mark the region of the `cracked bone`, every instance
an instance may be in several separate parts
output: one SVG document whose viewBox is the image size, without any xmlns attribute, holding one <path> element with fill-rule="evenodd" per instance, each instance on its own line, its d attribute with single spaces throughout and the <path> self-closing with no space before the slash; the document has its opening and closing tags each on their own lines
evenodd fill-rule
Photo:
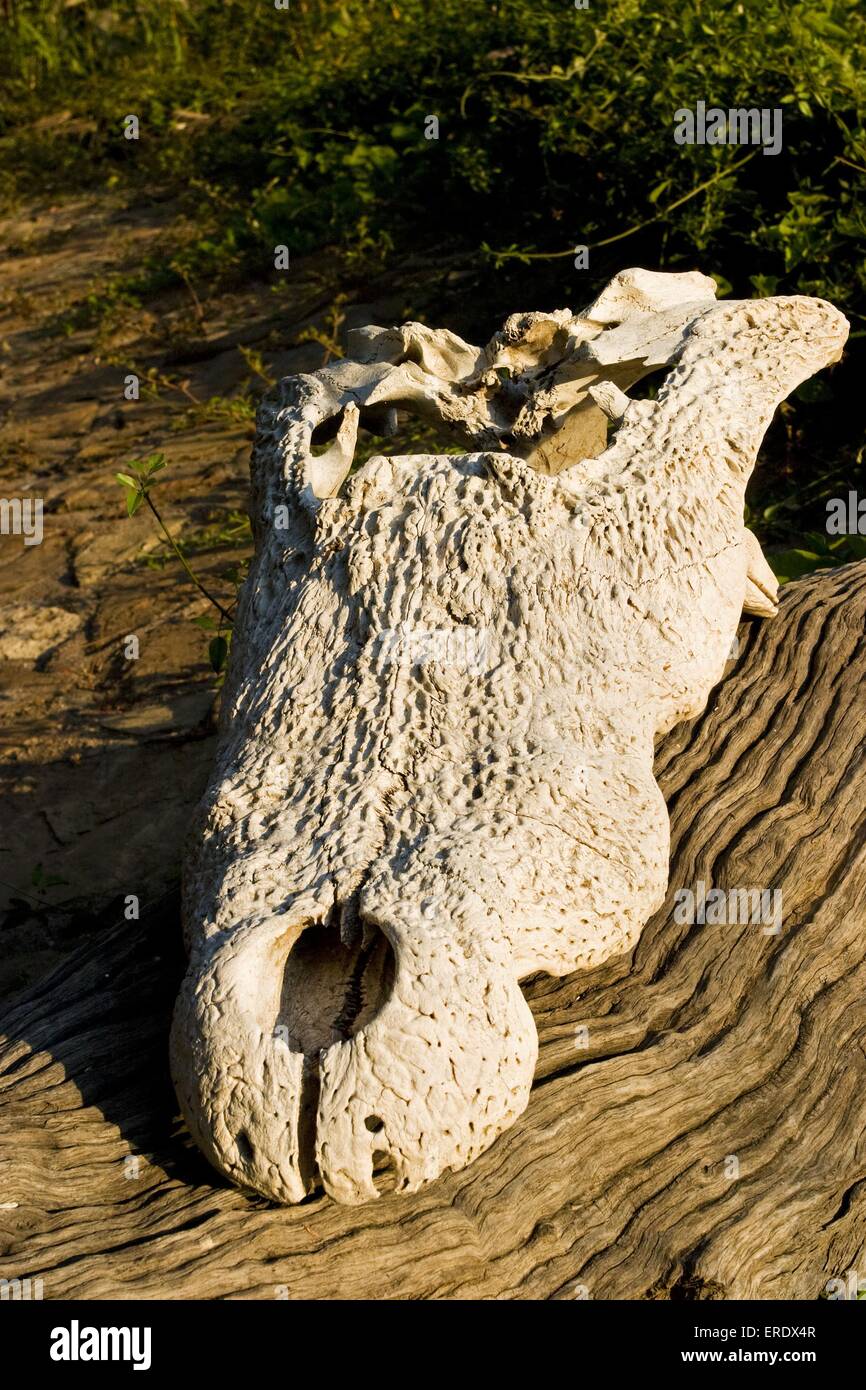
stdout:
<svg viewBox="0 0 866 1390">
<path fill-rule="evenodd" d="M 667 890 L 670 823 L 653 771 L 654 738 L 701 711 L 721 676 L 742 611 L 775 611 L 775 582 L 743 520 L 745 487 L 774 409 L 799 384 L 841 355 L 848 323 L 829 303 L 802 297 L 714 302 L 704 277 L 624 272 L 584 314 L 514 315 L 483 350 L 415 325 L 361 335 L 367 362 L 344 361 L 280 383 L 262 401 L 253 456 L 251 508 L 257 552 L 239 605 L 215 766 L 190 839 L 183 896 L 189 963 L 172 1026 L 172 1070 L 182 1109 L 197 1144 L 229 1179 L 281 1203 L 299 1202 L 320 1184 L 338 1202 L 363 1203 L 391 1187 L 408 1191 L 475 1160 L 527 1107 L 538 1043 L 519 981 L 537 970 L 561 976 L 630 951 Z M 355 433 L 396 412 L 422 414 L 464 445 L 464 452 L 372 457 L 350 476 Z M 648 370 L 668 365 L 657 399 L 633 399 L 610 434 L 597 394 L 610 406 Z M 583 428 L 596 411 L 606 434 Z"/>
</svg>

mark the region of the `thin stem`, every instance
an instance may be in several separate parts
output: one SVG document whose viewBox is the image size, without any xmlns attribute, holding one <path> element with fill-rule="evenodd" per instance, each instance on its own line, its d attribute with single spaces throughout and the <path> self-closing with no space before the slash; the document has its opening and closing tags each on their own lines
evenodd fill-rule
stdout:
<svg viewBox="0 0 866 1390">
<path fill-rule="evenodd" d="M 833 162 L 841 164 L 856 171 L 866 174 L 866 168 L 842 156 L 836 156 Z"/>
<path fill-rule="evenodd" d="M 188 275 L 184 270 L 177 266 L 174 267 L 185 285 L 193 301 L 195 312 L 200 324 L 204 324 L 204 312 L 198 296 Z"/>
<path fill-rule="evenodd" d="M 224 608 L 220 602 L 211 595 L 192 570 L 175 541 L 172 537 L 148 492 L 144 492 L 144 498 L 173 551 L 192 582 L 230 625 L 233 621 L 231 614 Z"/>
<path fill-rule="evenodd" d="M 32 894 L 21 888 L 4 880 L 0 879 L 0 883 L 3 886 L 12 890 L 35 905 L 44 912 L 52 908 L 55 910 L 63 904 L 51 904 L 42 899 L 37 898 Z"/>
</svg>

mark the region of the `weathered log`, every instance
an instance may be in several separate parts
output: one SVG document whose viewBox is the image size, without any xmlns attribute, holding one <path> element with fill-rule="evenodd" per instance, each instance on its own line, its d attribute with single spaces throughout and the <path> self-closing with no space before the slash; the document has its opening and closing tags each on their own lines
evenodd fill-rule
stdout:
<svg viewBox="0 0 866 1390">
<path fill-rule="evenodd" d="M 167 1039 L 171 1006 L 183 968 L 175 899 L 152 906 L 139 923 L 95 924 L 92 943 L 6 1009 L 0 1053 L 0 1278 L 42 1278 L 45 1298 L 518 1298 L 817 1297 L 830 1278 L 866 1264 L 866 763 L 864 752 L 866 562 L 785 587 L 777 619 L 740 626 L 740 654 L 698 720 L 677 728 L 658 749 L 656 771 L 671 813 L 672 859 L 669 892 L 631 954 L 559 980 L 536 976 L 525 986 L 541 1039 L 537 1077 L 527 1112 L 468 1168 L 409 1196 L 389 1194 L 361 1209 L 340 1207 L 319 1193 L 295 1208 L 277 1208 L 232 1188 L 210 1170 L 181 1130 L 168 1072 Z M 782 927 L 776 935 L 763 924 L 678 923 L 678 893 L 701 882 L 726 890 L 759 887 L 782 892 Z"/>
</svg>

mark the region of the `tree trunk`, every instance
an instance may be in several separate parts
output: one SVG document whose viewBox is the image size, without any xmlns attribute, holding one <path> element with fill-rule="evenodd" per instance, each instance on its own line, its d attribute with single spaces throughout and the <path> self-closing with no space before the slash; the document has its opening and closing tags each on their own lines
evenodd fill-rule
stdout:
<svg viewBox="0 0 866 1390">
<path fill-rule="evenodd" d="M 282 1210 L 224 1185 L 191 1146 L 180 1125 L 167 1071 L 168 1020 L 182 969 L 176 899 L 153 906 L 138 922 L 97 922 L 91 944 L 22 995 L 6 1011 L 0 1057 L 0 1278 L 42 1278 L 45 1298 L 670 1298 L 816 1298 L 831 1278 L 866 1264 L 866 765 L 864 750 L 866 562 L 785 587 L 778 619 L 741 625 L 740 654 L 699 720 L 675 730 L 658 749 L 657 774 L 672 816 L 672 864 L 667 902 L 645 927 L 634 955 L 561 980 L 536 977 L 526 985 L 541 1041 L 536 1083 L 527 1113 L 472 1165 L 409 1197 L 389 1195 L 366 1207 L 345 1209 L 320 1196 Z M 782 923 L 678 923 L 678 890 L 705 888 L 780 890 Z"/>
</svg>

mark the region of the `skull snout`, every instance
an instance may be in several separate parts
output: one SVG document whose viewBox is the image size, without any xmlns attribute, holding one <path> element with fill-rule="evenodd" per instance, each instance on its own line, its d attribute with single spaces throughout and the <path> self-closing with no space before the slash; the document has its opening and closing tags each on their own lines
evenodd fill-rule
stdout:
<svg viewBox="0 0 866 1390">
<path fill-rule="evenodd" d="M 361 1203 L 391 1189 L 413 1190 L 450 1167 L 458 1170 L 484 1150 L 527 1104 L 537 1053 L 535 1023 L 519 989 L 506 943 L 450 922 L 431 924 L 422 901 L 412 913 L 347 909 L 288 925 L 282 916 L 218 943 L 207 962 L 193 960 L 177 1006 L 172 1033 L 172 1064 L 179 1100 L 194 1137 L 214 1165 L 233 1180 L 281 1203 L 299 1202 L 320 1184 L 338 1201 Z"/>
</svg>

